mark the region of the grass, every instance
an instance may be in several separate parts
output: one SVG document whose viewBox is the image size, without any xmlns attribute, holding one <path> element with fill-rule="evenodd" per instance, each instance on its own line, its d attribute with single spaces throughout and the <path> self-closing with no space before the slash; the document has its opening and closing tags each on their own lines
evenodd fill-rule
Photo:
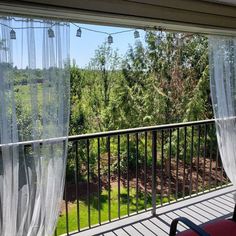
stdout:
<svg viewBox="0 0 236 236">
<path fill-rule="evenodd" d="M 69 231 L 78 231 L 77 216 L 77 207 L 76 202 L 72 202 L 74 203 L 69 203 L 68 208 L 68 215 Z M 94 195 L 90 197 L 90 212 L 91 226 L 99 223 L 98 218 L 99 220 L 98 209 L 98 197 Z M 79 213 L 80 221 L 80 228 L 88 227 L 88 206 L 86 200 L 82 199 L 79 204 L 79 208 L 80 214 Z M 108 191 L 104 190 L 101 194 L 101 222 L 108 221 Z M 111 191 L 111 219 L 118 218 L 118 189 L 114 187 Z M 120 196 L 120 215 L 123 216 L 127 215 L 127 189 L 121 187 Z M 64 210 L 59 218 L 57 226 L 57 235 L 66 234 L 66 215 Z M 130 191 L 130 213 L 136 212 L 136 192 L 133 187 Z M 145 198 L 143 193 L 139 193 L 138 200 L 138 210 L 140 211 L 145 208 Z M 150 193 L 147 196 L 147 208 L 150 208 L 152 199 Z M 163 197 L 163 203 L 168 202 L 168 197 Z M 157 197 L 157 204 L 160 204 L 160 197 Z M 170 199 L 173 200 L 173 198 Z"/>
</svg>

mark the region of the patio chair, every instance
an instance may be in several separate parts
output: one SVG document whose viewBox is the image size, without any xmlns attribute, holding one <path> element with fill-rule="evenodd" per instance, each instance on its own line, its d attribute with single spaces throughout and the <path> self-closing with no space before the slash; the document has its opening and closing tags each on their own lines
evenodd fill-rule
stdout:
<svg viewBox="0 0 236 236">
<path fill-rule="evenodd" d="M 207 223 L 202 227 L 199 226 L 195 224 L 191 221 L 184 217 L 180 217 L 172 221 L 170 229 L 170 232 L 169 236 L 236 236 L 236 204 L 234 210 L 234 211 L 232 219 L 224 219 L 215 221 L 211 223 Z M 191 229 L 178 233 L 177 232 L 177 226 L 178 222 L 181 222 L 190 228 Z"/>
</svg>

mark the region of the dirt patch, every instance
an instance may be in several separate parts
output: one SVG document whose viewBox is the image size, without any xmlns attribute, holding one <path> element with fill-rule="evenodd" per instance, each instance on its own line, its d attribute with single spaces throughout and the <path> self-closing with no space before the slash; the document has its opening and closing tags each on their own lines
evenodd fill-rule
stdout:
<svg viewBox="0 0 236 236">
<path fill-rule="evenodd" d="M 184 194 L 186 195 L 211 188 L 219 185 L 227 181 L 226 175 L 222 168 L 221 163 L 218 163 L 214 160 L 199 158 L 193 158 L 192 163 L 193 164 L 185 163 L 181 160 L 177 161 L 172 159 L 170 164 L 167 160 L 163 163 L 163 167 L 160 165 L 157 166 L 157 194 L 162 194 L 162 196 L 175 195 L 179 197 Z M 136 169 L 130 169 L 128 173 L 123 171 L 120 175 L 120 186 L 123 188 L 127 188 L 129 183 L 129 188 L 136 188 L 137 182 L 138 180 L 138 188 L 141 193 L 146 191 L 146 192 L 151 194 L 152 190 L 152 172 L 151 167 L 147 167 L 146 173 L 143 164 L 138 167 L 138 178 L 136 178 Z M 98 180 L 97 176 L 93 176 L 90 180 L 89 184 L 85 181 L 80 181 L 77 185 L 74 183 L 68 183 L 66 186 L 66 198 L 68 202 L 74 202 L 77 198 L 81 200 L 87 200 L 88 188 L 90 195 L 98 195 Z M 118 175 L 116 170 L 110 174 L 110 190 L 118 187 Z M 108 174 L 103 174 L 100 179 L 101 191 L 109 189 Z M 71 207 L 69 203 L 68 208 Z M 129 175 L 129 182 L 128 180 L 128 174 Z"/>
</svg>

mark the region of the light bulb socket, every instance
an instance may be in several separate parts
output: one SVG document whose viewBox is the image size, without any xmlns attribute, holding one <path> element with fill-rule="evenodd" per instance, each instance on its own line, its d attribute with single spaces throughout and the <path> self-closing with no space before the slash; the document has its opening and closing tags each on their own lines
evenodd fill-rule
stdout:
<svg viewBox="0 0 236 236">
<path fill-rule="evenodd" d="M 10 39 L 16 39 L 16 32 L 12 29 L 10 32 Z"/>
<path fill-rule="evenodd" d="M 81 37 L 82 33 L 82 32 L 81 28 L 79 28 L 76 33 L 76 37 Z"/>
</svg>

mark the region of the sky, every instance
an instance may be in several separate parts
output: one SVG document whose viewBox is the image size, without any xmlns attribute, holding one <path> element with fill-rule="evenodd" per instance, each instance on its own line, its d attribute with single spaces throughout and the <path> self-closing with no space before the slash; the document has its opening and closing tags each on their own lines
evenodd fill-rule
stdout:
<svg viewBox="0 0 236 236">
<path fill-rule="evenodd" d="M 70 49 L 71 47 L 70 53 L 71 59 L 75 59 L 77 65 L 83 68 L 87 66 L 90 60 L 94 55 L 95 50 L 99 47 L 98 46 L 107 40 L 108 35 L 100 33 L 92 32 L 82 29 L 82 34 L 81 38 L 76 37 L 77 26 L 71 25 L 70 32 Z M 130 45 L 133 45 L 137 39 L 134 39 L 134 31 L 118 34 L 113 35 L 113 39 L 114 43 L 111 45 L 113 49 L 118 49 L 118 52 L 121 56 L 125 54 Z M 108 33 L 113 33 L 121 31 L 128 30 L 127 28 L 111 27 L 106 26 L 102 26 L 83 24 L 77 24 L 81 27 L 85 27 L 93 30 L 104 31 Z M 139 40 L 144 41 L 145 36 L 145 32 L 143 30 L 139 30 L 140 36 Z"/>
</svg>

